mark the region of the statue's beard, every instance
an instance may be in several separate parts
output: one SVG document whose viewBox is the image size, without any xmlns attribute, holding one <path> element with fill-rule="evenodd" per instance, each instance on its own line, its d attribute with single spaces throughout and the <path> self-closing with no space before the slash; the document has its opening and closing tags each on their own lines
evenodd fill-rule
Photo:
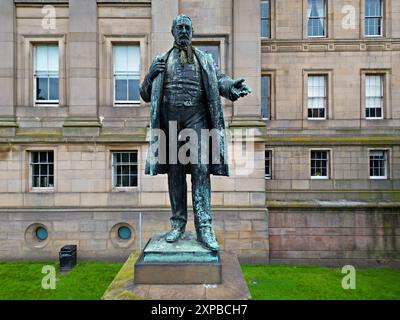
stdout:
<svg viewBox="0 0 400 320">
<path fill-rule="evenodd" d="M 176 38 L 175 41 L 178 45 L 183 46 L 187 46 L 191 45 L 191 39 L 185 38 Z"/>
</svg>

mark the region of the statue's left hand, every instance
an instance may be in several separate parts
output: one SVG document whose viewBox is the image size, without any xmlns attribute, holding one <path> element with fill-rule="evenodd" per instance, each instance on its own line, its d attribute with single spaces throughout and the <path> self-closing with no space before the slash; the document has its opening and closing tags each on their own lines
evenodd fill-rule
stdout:
<svg viewBox="0 0 400 320">
<path fill-rule="evenodd" d="M 250 87 L 249 87 L 244 83 L 245 81 L 245 79 L 241 78 L 242 79 L 235 80 L 231 89 L 231 92 L 234 99 L 235 97 L 235 100 L 241 97 L 243 97 L 251 93 L 252 92 Z"/>
</svg>

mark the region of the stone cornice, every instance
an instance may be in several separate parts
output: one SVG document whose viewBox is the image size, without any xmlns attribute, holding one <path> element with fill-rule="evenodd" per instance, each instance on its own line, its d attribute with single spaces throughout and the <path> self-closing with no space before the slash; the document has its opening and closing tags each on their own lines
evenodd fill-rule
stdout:
<svg viewBox="0 0 400 320">
<path fill-rule="evenodd" d="M 400 39 L 373 39 L 351 40 L 333 40 L 329 39 L 321 40 L 281 40 L 261 39 L 262 53 L 289 52 L 351 52 L 380 51 L 400 51 Z"/>
<path fill-rule="evenodd" d="M 132 128 L 129 132 L 125 132 L 116 130 L 115 131 L 107 129 L 100 130 L 100 134 L 91 136 L 86 135 L 78 136 L 65 136 L 62 129 L 43 128 L 40 130 L 36 130 L 20 129 L 16 131 L 15 135 L 0 134 L 0 143 L 51 143 L 86 143 L 90 142 L 103 143 L 119 143 L 146 142 L 146 128 Z M 87 129 L 87 126 L 82 127 Z"/>
<path fill-rule="evenodd" d="M 311 136 L 303 137 L 280 137 L 264 136 L 266 144 L 270 146 L 289 145 L 305 145 L 309 146 L 316 145 L 400 145 L 400 136 L 392 135 L 390 136 L 374 136 L 352 137 L 331 137 L 319 136 L 309 137 Z"/>
<path fill-rule="evenodd" d="M 338 210 L 346 208 L 361 209 L 386 209 L 391 210 L 400 208 L 400 202 L 359 202 L 349 201 L 345 202 L 335 201 L 326 201 L 300 202 L 292 201 L 294 202 L 278 201 L 267 201 L 266 204 L 267 208 L 272 209 L 318 209 L 322 208 L 327 209 L 334 209 Z"/>
</svg>

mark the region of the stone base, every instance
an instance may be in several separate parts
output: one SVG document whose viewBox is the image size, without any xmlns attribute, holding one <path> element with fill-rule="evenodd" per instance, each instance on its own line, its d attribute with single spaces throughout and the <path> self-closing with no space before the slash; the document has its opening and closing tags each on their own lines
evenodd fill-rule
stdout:
<svg viewBox="0 0 400 320">
<path fill-rule="evenodd" d="M 222 280 L 221 284 L 214 285 L 204 284 L 185 284 L 173 285 L 165 284 L 161 285 L 151 284 L 136 284 L 134 277 L 135 271 L 133 267 L 134 263 L 139 257 L 139 252 L 133 252 L 102 297 L 103 300 L 139 300 L 144 299 L 167 300 L 250 300 L 251 296 L 244 278 L 236 255 L 230 252 L 222 251 L 220 254 L 222 269 Z"/>
<path fill-rule="evenodd" d="M 166 242 L 165 237 L 166 233 L 157 232 L 148 242 L 139 258 L 136 262 L 134 267 L 135 271 L 135 284 L 221 284 L 221 264 L 219 252 L 214 252 L 205 248 L 197 241 L 194 232 L 186 232 L 184 236 L 179 240 L 173 243 Z"/>
</svg>

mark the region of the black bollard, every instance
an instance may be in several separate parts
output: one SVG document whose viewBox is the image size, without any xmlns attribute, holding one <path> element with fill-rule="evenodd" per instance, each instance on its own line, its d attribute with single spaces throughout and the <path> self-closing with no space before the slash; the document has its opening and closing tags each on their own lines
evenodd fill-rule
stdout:
<svg viewBox="0 0 400 320">
<path fill-rule="evenodd" d="M 62 272 L 66 272 L 71 271 L 74 266 L 76 265 L 77 261 L 77 246 L 75 245 L 66 245 L 61 248 L 61 249 L 59 253 L 60 271 Z"/>
</svg>

